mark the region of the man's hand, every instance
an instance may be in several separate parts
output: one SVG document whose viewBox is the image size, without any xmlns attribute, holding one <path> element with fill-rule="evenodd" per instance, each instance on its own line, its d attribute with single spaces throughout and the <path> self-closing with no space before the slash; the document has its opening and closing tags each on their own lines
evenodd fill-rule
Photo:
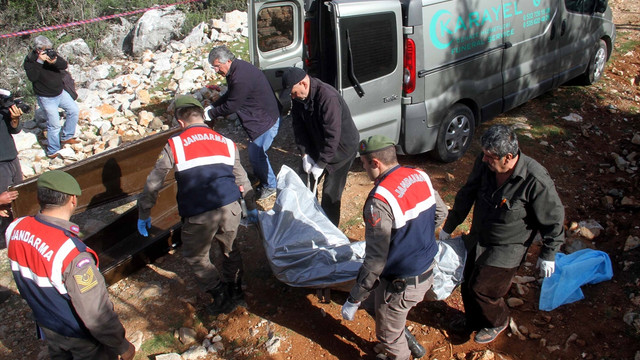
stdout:
<svg viewBox="0 0 640 360">
<path fill-rule="evenodd" d="M 324 169 L 317 166 L 317 164 L 314 164 L 311 169 L 311 173 L 314 177 L 316 181 L 321 177 L 324 171 Z"/>
<path fill-rule="evenodd" d="M 443 241 L 443 240 L 447 240 L 451 239 L 451 235 L 443 230 L 440 230 L 439 235 L 439 236 L 438 240 Z"/>
<path fill-rule="evenodd" d="M 147 237 L 148 237 L 148 233 L 147 229 L 151 229 L 151 219 L 149 216 L 149 218 L 142 220 L 143 219 L 138 219 L 137 223 L 137 227 L 138 231 L 142 236 Z"/>
<path fill-rule="evenodd" d="M 14 104 L 9 109 L 11 118 L 14 119 L 18 118 L 19 119 L 22 114 L 23 116 L 23 111 Z"/>
<path fill-rule="evenodd" d="M 129 346 L 126 352 L 120 355 L 120 359 L 125 360 L 131 360 L 134 358 L 135 354 L 135 347 L 133 344 L 129 343 Z"/>
<path fill-rule="evenodd" d="M 347 320 L 351 321 L 354 319 L 355 315 L 356 312 L 361 303 L 361 302 L 352 303 L 347 299 L 342 308 L 342 315 L 345 320 Z"/>
<path fill-rule="evenodd" d="M 0 210 L 0 217 L 5 217 L 5 218 L 9 217 L 9 210 L 3 209 L 5 210 Z"/>
<path fill-rule="evenodd" d="M 547 277 L 549 277 L 554 273 L 555 269 L 555 261 L 544 260 L 539 258 L 537 262 L 536 268 L 540 268 L 540 276 Z"/>
<path fill-rule="evenodd" d="M 10 204 L 13 200 L 17 199 L 18 195 L 19 195 L 18 191 L 6 191 L 0 194 L 0 205 Z"/>
<path fill-rule="evenodd" d="M 305 173 L 310 174 L 312 169 L 314 165 L 316 165 L 312 158 L 309 155 L 305 154 L 302 158 L 302 163 L 303 169 Z"/>
<path fill-rule="evenodd" d="M 204 110 L 204 115 L 205 121 L 212 121 L 212 119 L 209 114 L 209 111 L 213 109 L 213 105 L 208 105 Z"/>
<path fill-rule="evenodd" d="M 247 221 L 250 223 L 254 224 L 258 223 L 258 210 L 256 209 L 252 209 L 254 210 L 248 210 L 247 213 Z"/>
</svg>

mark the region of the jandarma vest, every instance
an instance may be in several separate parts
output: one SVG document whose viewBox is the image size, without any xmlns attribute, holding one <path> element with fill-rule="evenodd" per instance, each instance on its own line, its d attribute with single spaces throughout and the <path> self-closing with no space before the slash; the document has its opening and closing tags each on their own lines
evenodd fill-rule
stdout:
<svg viewBox="0 0 640 360">
<path fill-rule="evenodd" d="M 420 275 L 429 268 L 437 252 L 437 246 L 434 235 L 435 225 L 435 200 L 433 187 L 428 176 L 420 170 L 399 166 L 386 173 L 369 195 L 385 202 L 391 207 L 394 219 L 392 226 L 390 249 L 387 262 L 380 277 L 392 278 Z"/>
<path fill-rule="evenodd" d="M 230 140 L 212 130 L 205 125 L 195 125 L 187 128 L 180 134 L 168 140 L 175 160 L 175 176 L 178 186 L 177 199 L 179 214 L 183 217 L 194 216 L 226 205 L 238 200 L 241 194 L 235 182 L 235 177 L 233 173 L 233 167 L 235 160 L 235 144 Z"/>
<path fill-rule="evenodd" d="M 77 338 L 91 338 L 90 334 L 76 315 L 63 280 L 63 272 L 76 256 L 83 252 L 90 252 L 98 265 L 98 257 L 96 253 L 69 231 L 52 224 L 46 223 L 34 217 L 30 216 L 17 219 L 7 228 L 6 237 L 9 257 L 14 278 L 20 292 L 30 306 L 39 325 L 66 336 Z"/>
</svg>

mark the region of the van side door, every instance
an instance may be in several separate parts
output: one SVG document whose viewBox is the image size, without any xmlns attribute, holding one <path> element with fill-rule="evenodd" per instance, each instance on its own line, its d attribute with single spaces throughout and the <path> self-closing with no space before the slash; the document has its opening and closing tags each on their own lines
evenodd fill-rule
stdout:
<svg viewBox="0 0 640 360">
<path fill-rule="evenodd" d="M 303 0 L 250 0 L 248 8 L 249 12 L 248 16 L 249 46 L 250 61 L 264 72 L 275 91 L 281 89 L 281 75 L 283 68 L 294 66 L 302 67 L 305 5 Z"/>
<path fill-rule="evenodd" d="M 332 16 L 336 48 L 336 75 L 335 86 L 342 95 L 349 107 L 353 118 L 362 138 L 377 134 L 385 135 L 395 141 L 399 140 L 402 111 L 401 101 L 402 95 L 403 57 L 403 38 L 402 13 L 400 1 L 352 1 L 336 0 L 326 3 Z"/>
<path fill-rule="evenodd" d="M 504 52 L 504 66 L 503 70 L 504 84 L 504 111 L 509 110 L 547 91 L 552 89 L 557 63 L 557 48 L 559 32 L 555 24 L 558 16 L 559 1 L 553 0 L 516 1 L 512 0 L 503 0 L 501 11 L 504 23 L 503 36 L 507 47 Z"/>
</svg>

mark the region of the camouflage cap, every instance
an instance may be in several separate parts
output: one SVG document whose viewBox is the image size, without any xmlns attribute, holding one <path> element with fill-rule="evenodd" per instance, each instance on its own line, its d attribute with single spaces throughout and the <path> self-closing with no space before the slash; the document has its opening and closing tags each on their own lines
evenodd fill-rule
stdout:
<svg viewBox="0 0 640 360">
<path fill-rule="evenodd" d="M 385 136 L 381 135 L 375 135 L 361 141 L 359 145 L 359 151 L 360 155 L 365 155 L 377 151 L 385 149 L 389 147 L 395 146 L 395 143 L 390 139 Z"/>
<path fill-rule="evenodd" d="M 53 170 L 44 173 L 38 178 L 37 183 L 37 187 L 46 188 L 63 193 L 71 195 L 81 195 L 81 189 L 78 183 L 74 177 L 63 171 L 59 170 Z"/>
<path fill-rule="evenodd" d="M 180 108 L 196 106 L 202 108 L 203 108 L 202 104 L 196 99 L 193 96 L 189 95 L 181 95 L 176 97 L 175 102 L 175 107 L 176 109 Z"/>
</svg>

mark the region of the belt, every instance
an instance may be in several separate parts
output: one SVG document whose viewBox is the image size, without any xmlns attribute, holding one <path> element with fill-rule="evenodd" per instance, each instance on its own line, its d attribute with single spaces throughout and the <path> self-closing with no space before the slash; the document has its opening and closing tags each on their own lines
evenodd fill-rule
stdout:
<svg viewBox="0 0 640 360">
<path fill-rule="evenodd" d="M 412 276 L 402 277 L 396 278 L 396 280 L 404 280 L 405 284 L 413 286 L 420 284 L 428 280 L 433 272 L 433 269 L 429 269 L 429 270 L 424 272 L 421 274 L 416 276 Z"/>
<path fill-rule="evenodd" d="M 433 271 L 431 269 L 417 276 L 407 277 L 403 279 L 405 280 L 407 285 L 414 286 L 428 280 L 431 276 Z"/>
</svg>

